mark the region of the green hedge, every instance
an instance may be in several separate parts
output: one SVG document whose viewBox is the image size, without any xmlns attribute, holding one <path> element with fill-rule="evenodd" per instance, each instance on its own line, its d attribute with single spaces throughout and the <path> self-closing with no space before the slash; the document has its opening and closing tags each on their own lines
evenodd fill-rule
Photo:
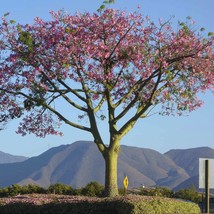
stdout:
<svg viewBox="0 0 214 214">
<path fill-rule="evenodd" d="M 66 201 L 66 197 L 64 202 L 60 202 L 57 198 L 53 199 L 51 203 L 37 205 L 23 201 L 25 200 L 14 203 L 14 202 L 7 204 L 3 205 L 0 199 L 0 213 L 3 214 L 54 214 L 92 214 L 110 214 L 108 213 L 117 214 L 162 214 L 160 213 L 168 214 L 166 213 L 175 214 L 200 214 L 200 209 L 196 204 L 179 200 L 159 197 L 146 197 L 133 195 L 129 195 L 124 197 L 108 198 L 102 198 L 104 199 L 82 197 L 72 201 Z"/>
<path fill-rule="evenodd" d="M 160 213 L 169 214 L 200 214 L 201 212 L 199 206 L 196 204 L 191 202 L 187 202 L 174 199 L 172 200 L 165 198 L 156 198 L 158 199 L 153 198 L 155 199 L 145 201 L 137 202 L 139 203 L 134 203 L 134 209 L 132 210 L 132 214 L 162 214 Z"/>
</svg>

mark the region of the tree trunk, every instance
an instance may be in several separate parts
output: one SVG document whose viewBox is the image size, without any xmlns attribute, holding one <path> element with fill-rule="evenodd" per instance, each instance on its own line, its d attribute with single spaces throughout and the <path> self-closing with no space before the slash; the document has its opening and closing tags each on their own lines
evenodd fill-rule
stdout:
<svg viewBox="0 0 214 214">
<path fill-rule="evenodd" d="M 105 196 L 110 197 L 118 196 L 118 184 L 117 167 L 119 151 L 119 147 L 118 145 L 118 149 L 113 148 L 115 149 L 109 150 L 107 151 L 104 157 L 105 161 Z"/>
</svg>

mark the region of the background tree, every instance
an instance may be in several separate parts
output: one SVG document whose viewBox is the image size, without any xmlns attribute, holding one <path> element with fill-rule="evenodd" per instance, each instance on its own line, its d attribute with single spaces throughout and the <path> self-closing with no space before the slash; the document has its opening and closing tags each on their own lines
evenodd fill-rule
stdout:
<svg viewBox="0 0 214 214">
<path fill-rule="evenodd" d="M 9 20 L 4 15 L 0 29 L 0 108 L 6 114 L 11 114 L 15 116 L 23 116 L 23 120 L 18 128 L 17 133 L 24 135 L 32 133 L 39 137 L 44 137 L 49 134 L 54 135 L 61 135 L 57 128 L 63 123 L 93 134 L 94 141 L 105 160 L 105 195 L 110 196 L 118 195 L 117 174 L 117 161 L 120 149 L 120 139 L 133 128 L 137 121 L 151 115 L 154 107 L 160 104 L 157 110 L 162 115 L 181 114 L 185 112 L 190 112 L 201 106 L 203 102 L 198 99 L 197 94 L 209 89 L 213 90 L 214 80 L 213 63 L 214 59 L 213 48 L 213 37 L 210 33 L 207 39 L 192 29 L 191 20 L 187 19 L 186 23 L 179 23 L 176 32 L 169 21 L 160 21 L 156 26 L 149 18 L 137 13 L 127 13 L 109 9 L 99 13 L 67 15 L 61 12 L 51 12 L 53 21 L 45 21 L 36 17 L 34 24 L 21 25 Z M 101 133 L 108 130 L 100 130 L 97 123 L 98 118 L 107 124 L 109 135 L 109 142 L 104 142 Z"/>
</svg>

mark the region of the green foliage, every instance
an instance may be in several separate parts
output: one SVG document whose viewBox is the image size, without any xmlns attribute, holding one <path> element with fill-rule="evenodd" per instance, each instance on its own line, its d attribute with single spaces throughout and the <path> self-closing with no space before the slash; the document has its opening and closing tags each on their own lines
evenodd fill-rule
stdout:
<svg viewBox="0 0 214 214">
<path fill-rule="evenodd" d="M 17 28 L 19 32 L 19 36 L 18 41 L 22 43 L 24 46 L 22 48 L 22 54 L 21 58 L 22 60 L 27 62 L 28 61 L 30 56 L 33 52 L 35 46 L 35 42 L 32 36 L 29 32 L 25 31 L 23 31 L 20 25 L 17 25 Z M 13 21 L 12 19 L 11 21 Z"/>
<path fill-rule="evenodd" d="M 201 196 L 196 190 L 194 185 L 192 185 L 192 186 L 186 189 L 182 189 L 175 193 L 174 196 L 176 198 L 178 198 L 191 201 L 197 203 L 201 202 L 202 198 Z"/>
<path fill-rule="evenodd" d="M 6 189 L 6 190 L 9 196 L 14 196 L 20 194 L 22 191 L 22 187 L 20 185 L 16 184 L 15 184 L 11 186 L 7 188 Z"/>
<path fill-rule="evenodd" d="M 141 201 L 135 204 L 134 202 L 134 208 L 132 212 L 132 213 L 137 214 L 157 214 L 161 213 L 168 214 L 174 213 L 179 214 L 200 214 L 200 208 L 196 204 L 188 202 L 181 201 L 173 199 L 161 198 L 155 197 L 145 201 Z"/>
<path fill-rule="evenodd" d="M 178 24 L 180 25 L 180 29 L 182 29 L 182 30 L 186 35 L 190 35 L 191 33 L 191 31 L 190 26 L 188 21 L 186 22 L 180 22 L 179 20 Z M 192 18 L 187 18 L 187 20 L 189 20 Z"/>
<path fill-rule="evenodd" d="M 78 189 L 73 189 L 73 195 L 80 196 L 82 193 L 81 194 L 82 190 L 81 188 L 76 188 Z"/>
<path fill-rule="evenodd" d="M 6 13 L 2 16 L 6 17 L 10 15 L 10 13 L 8 12 Z"/>
<path fill-rule="evenodd" d="M 196 190 L 194 185 L 186 189 L 182 189 L 176 192 L 173 192 L 173 191 L 169 189 L 164 187 L 148 188 L 141 188 L 140 191 L 140 195 L 149 196 L 157 196 L 171 198 L 177 198 L 189 201 L 196 203 L 200 203 L 202 199 L 201 195 Z"/>
<path fill-rule="evenodd" d="M 167 188 L 163 187 L 158 187 L 154 188 L 142 188 L 140 189 L 140 193 L 141 195 L 150 196 L 158 196 L 172 198 L 173 196 L 173 191 Z"/>
<path fill-rule="evenodd" d="M 52 184 L 46 189 L 37 185 L 31 184 L 23 186 L 16 184 L 6 187 L 2 189 L 0 187 L 0 197 L 9 197 L 19 195 L 36 193 L 37 194 L 51 194 L 70 195 L 77 195 L 94 196 L 101 197 L 103 193 L 104 189 L 104 186 L 95 181 L 88 184 L 84 187 L 79 189 L 73 189 L 70 185 L 62 184 L 63 183 Z"/>
<path fill-rule="evenodd" d="M 200 210 L 198 206 L 193 203 L 185 202 L 173 199 L 160 198 L 156 197 L 140 197 L 131 196 L 127 197 L 117 197 L 113 199 L 91 200 L 87 201 L 86 197 L 78 200 L 79 201 L 67 202 L 60 202 L 56 200 L 49 203 L 36 205 L 31 203 L 21 202 L 10 203 L 6 205 L 0 204 L 0 214 L 38 214 L 42 213 L 51 214 L 61 214 L 65 213 L 82 214 L 89 213 L 98 214 L 102 213 L 103 214 L 115 213 L 120 214 L 158 214 L 162 213 L 167 214 L 171 213 L 180 214 L 199 214 Z"/>
<path fill-rule="evenodd" d="M 45 193 L 46 193 L 46 190 L 43 188 L 39 186 L 32 184 L 28 184 L 30 185 L 23 186 L 16 184 L 10 186 L 0 190 L 0 197 L 7 197 L 19 195 L 25 194 L 40 193 L 38 194 Z"/>
<path fill-rule="evenodd" d="M 107 7 L 105 6 L 115 2 L 114 0 L 104 0 L 102 4 L 97 11 L 100 12 L 101 12 Z"/>
<path fill-rule="evenodd" d="M 23 194 L 26 194 L 39 193 L 39 194 L 46 193 L 46 189 L 44 189 L 44 188 L 34 184 L 30 184 L 22 187 L 23 189 Z"/>
<path fill-rule="evenodd" d="M 37 185 L 31 184 L 25 186 L 21 186 L 17 184 L 12 185 L 8 187 L 2 188 L 0 188 L 0 197 L 9 197 L 26 194 L 34 194 L 32 193 L 41 194 L 51 194 L 70 195 L 74 195 L 81 196 L 81 195 L 93 197 L 102 197 L 103 195 L 104 190 L 104 186 L 95 181 L 91 182 L 84 187 L 80 189 L 73 189 L 70 185 L 66 185 L 61 183 L 53 184 L 51 185 L 46 189 Z M 139 194 L 144 196 L 168 198 L 173 198 L 180 199 L 193 202 L 198 204 L 199 203 L 200 203 L 202 199 L 201 195 L 197 192 L 194 186 L 192 186 L 186 189 L 182 189 L 174 193 L 173 191 L 169 189 L 164 187 L 148 188 L 141 188 L 140 187 L 139 192 L 135 192 L 134 195 Z M 124 187 L 119 189 L 119 194 L 124 197 L 127 197 L 124 191 Z"/>
<path fill-rule="evenodd" d="M 125 191 L 124 187 L 118 189 L 119 195 L 124 196 L 126 192 Z"/>
<path fill-rule="evenodd" d="M 61 183 L 56 183 L 58 184 L 53 184 L 48 187 L 47 192 L 48 193 L 58 194 L 63 195 L 69 195 L 73 194 L 73 190 L 71 186 L 70 185 L 66 185 Z"/>
<path fill-rule="evenodd" d="M 83 188 L 82 187 L 81 193 L 82 195 L 95 197 L 96 196 L 100 197 L 101 196 L 103 195 L 104 187 L 105 186 L 100 185 L 98 182 L 94 181 L 95 182 L 91 182 L 88 184 Z"/>
<path fill-rule="evenodd" d="M 10 24 L 15 24 L 17 22 L 14 20 L 10 20 Z"/>
<path fill-rule="evenodd" d="M 26 31 L 21 31 L 19 37 L 19 39 L 17 39 L 27 46 L 28 52 L 29 53 L 33 51 L 34 43 L 33 39 L 30 33 Z"/>
</svg>

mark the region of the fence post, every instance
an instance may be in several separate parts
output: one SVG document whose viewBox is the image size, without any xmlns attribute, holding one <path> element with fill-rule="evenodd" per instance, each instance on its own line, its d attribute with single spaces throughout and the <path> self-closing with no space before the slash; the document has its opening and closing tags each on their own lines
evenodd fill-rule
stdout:
<svg viewBox="0 0 214 214">
<path fill-rule="evenodd" d="M 209 160 L 205 160 L 205 213 L 209 214 L 210 213 L 209 198 L 210 181 L 209 176 Z"/>
</svg>

